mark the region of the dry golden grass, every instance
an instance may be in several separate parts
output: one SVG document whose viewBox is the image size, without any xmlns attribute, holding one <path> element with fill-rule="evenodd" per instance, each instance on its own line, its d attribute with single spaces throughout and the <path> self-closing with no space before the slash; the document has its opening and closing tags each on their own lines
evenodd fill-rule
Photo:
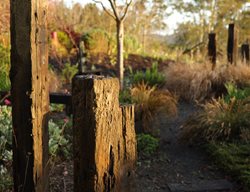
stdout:
<svg viewBox="0 0 250 192">
<path fill-rule="evenodd" d="M 250 67 L 246 65 L 240 64 L 236 66 L 232 65 L 221 65 L 217 66 L 214 70 L 211 70 L 211 64 L 194 64 L 190 65 L 186 64 L 177 64 L 179 63 L 170 66 L 166 70 L 166 88 L 174 92 L 179 96 L 184 99 L 189 100 L 197 100 L 202 101 L 208 98 L 220 96 L 222 94 L 226 92 L 224 84 L 227 82 L 233 82 L 239 87 L 246 85 L 250 85 Z"/>
<path fill-rule="evenodd" d="M 131 90 L 131 94 L 132 100 L 136 105 L 135 110 L 137 118 L 139 118 L 142 122 L 142 131 L 146 133 L 152 133 L 152 131 L 149 125 L 153 119 L 154 116 L 159 112 L 161 112 L 167 115 L 176 115 L 177 113 L 177 101 L 176 97 L 166 90 L 157 90 L 156 87 L 151 87 L 143 83 L 137 85 L 133 88 Z"/>
<path fill-rule="evenodd" d="M 217 140 L 221 141 L 239 139 L 245 141 L 250 141 L 250 97 L 242 100 L 237 100 L 234 96 L 229 103 L 225 102 L 224 99 L 219 99 L 217 100 L 213 99 L 209 102 L 201 106 L 205 109 L 197 114 L 196 114 L 187 121 L 183 126 L 183 130 L 181 138 L 182 141 L 187 142 L 193 143 L 209 141 L 213 140 Z"/>
</svg>

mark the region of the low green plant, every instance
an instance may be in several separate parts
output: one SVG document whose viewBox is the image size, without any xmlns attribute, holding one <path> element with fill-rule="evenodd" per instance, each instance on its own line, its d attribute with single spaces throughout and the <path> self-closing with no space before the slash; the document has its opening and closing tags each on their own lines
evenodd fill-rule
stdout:
<svg viewBox="0 0 250 192">
<path fill-rule="evenodd" d="M 208 145 L 208 151 L 211 155 L 220 168 L 221 168 L 229 174 L 233 176 L 242 183 L 244 187 L 246 192 L 250 189 L 250 160 L 249 156 L 250 152 L 250 144 L 234 143 L 227 143 L 223 142 L 221 143 L 215 142 L 213 142 Z"/>
<path fill-rule="evenodd" d="M 137 53 L 140 49 L 141 48 L 140 44 L 137 39 L 133 36 L 129 35 L 125 35 L 124 38 L 124 50 L 126 54 L 131 53 Z"/>
<path fill-rule="evenodd" d="M 110 49 L 110 45 L 112 42 L 112 40 L 107 31 L 104 30 L 99 28 L 94 28 L 96 29 L 92 29 L 89 31 L 84 33 L 81 38 L 84 42 L 85 47 L 88 52 L 95 53 L 101 52 L 108 53 L 109 49 Z"/>
<path fill-rule="evenodd" d="M 62 120 L 58 121 L 50 120 L 49 123 L 49 152 L 52 158 L 69 158 L 72 151 L 71 150 L 72 143 L 69 142 L 71 141 L 67 137 L 65 133 L 66 130 L 68 126 L 67 124 L 69 123 L 68 119 L 63 121 Z"/>
<path fill-rule="evenodd" d="M 119 102 L 123 104 L 131 104 L 132 103 L 132 99 L 131 94 L 129 89 L 125 89 L 121 91 L 120 90 L 119 98 Z"/>
<path fill-rule="evenodd" d="M 12 158 L 12 131 L 11 133 L 12 127 L 11 112 L 11 108 L 6 106 L 0 106 L 0 191 L 10 191 L 12 186 L 11 166 Z"/>
<path fill-rule="evenodd" d="M 5 106 L 0 106 L 0 191 L 11 191 L 12 183 L 11 169 L 12 159 L 12 124 L 11 107 Z M 49 151 L 51 158 L 52 162 L 55 162 L 58 158 L 62 158 L 67 159 L 71 157 L 72 151 L 72 122 L 71 118 L 65 117 L 64 119 L 54 120 L 49 120 Z"/>
<path fill-rule="evenodd" d="M 159 147 L 159 139 L 152 136 L 148 134 L 138 134 L 137 137 L 137 148 L 140 155 L 147 157 L 149 157 L 156 153 L 156 152 Z"/>
<path fill-rule="evenodd" d="M 70 63 L 66 63 L 62 71 L 62 77 L 65 83 L 66 84 L 70 84 L 72 80 L 72 79 L 74 76 L 78 71 L 77 65 L 71 65 Z"/>
<path fill-rule="evenodd" d="M 132 84 L 139 84 L 143 82 L 149 85 L 150 86 L 161 86 L 165 81 L 165 76 L 161 73 L 158 70 L 158 63 L 156 62 L 154 62 L 151 68 L 146 69 L 146 72 L 141 71 L 137 71 L 137 72 L 131 74 Z"/>
<path fill-rule="evenodd" d="M 64 104 L 57 104 L 51 103 L 50 106 L 50 111 L 58 112 L 62 112 L 64 110 L 65 106 Z"/>
<path fill-rule="evenodd" d="M 224 99 L 226 103 L 230 103 L 230 100 L 234 98 L 237 100 L 241 100 L 245 99 L 250 96 L 250 89 L 249 87 L 242 89 L 237 88 L 236 84 L 234 83 L 229 82 L 225 84 L 226 90 L 227 90 L 227 94 L 224 98 Z"/>
<path fill-rule="evenodd" d="M 58 31 L 57 34 L 58 40 L 61 45 L 62 45 L 69 51 L 73 48 L 73 44 L 70 39 L 67 33 L 66 33 L 62 31 Z"/>
</svg>

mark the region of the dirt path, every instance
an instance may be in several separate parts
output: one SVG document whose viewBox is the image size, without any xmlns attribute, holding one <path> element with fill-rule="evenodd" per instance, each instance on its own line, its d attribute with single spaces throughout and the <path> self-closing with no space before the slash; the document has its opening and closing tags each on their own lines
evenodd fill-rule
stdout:
<svg viewBox="0 0 250 192">
<path fill-rule="evenodd" d="M 179 116 L 175 119 L 168 119 L 165 117 L 159 117 L 159 120 L 155 126 L 160 128 L 160 138 L 161 136 L 160 148 L 157 154 L 148 159 L 138 159 L 134 183 L 132 185 L 131 189 L 125 192 L 171 192 L 168 186 L 170 183 L 185 184 L 192 184 L 200 181 L 222 179 L 228 178 L 227 176 L 217 170 L 215 166 L 211 164 L 205 152 L 198 148 L 187 146 L 178 142 L 178 136 L 180 132 L 180 127 L 187 118 L 193 113 L 197 111 L 193 104 L 185 103 L 180 103 L 178 107 L 179 109 Z M 51 181 L 50 186 L 52 192 L 60 192 L 62 191 L 69 192 L 73 191 L 73 161 L 65 162 L 61 164 L 55 165 L 51 171 L 50 180 Z M 239 190 L 233 189 L 231 192 L 241 191 Z"/>
<path fill-rule="evenodd" d="M 218 171 L 211 163 L 207 157 L 205 152 L 198 148 L 187 146 L 178 142 L 178 136 L 180 132 L 180 127 L 187 118 L 193 113 L 198 110 L 193 105 L 188 103 L 183 102 L 179 104 L 179 116 L 175 119 L 167 119 L 164 117 L 159 118 L 158 126 L 160 127 L 160 132 L 161 142 L 159 151 L 156 155 L 149 159 L 145 160 L 139 159 L 136 174 L 136 181 L 137 191 L 150 192 L 155 192 L 153 191 L 162 192 L 166 192 L 170 191 L 168 185 L 168 184 L 172 183 L 183 184 L 190 184 L 210 180 L 224 179 L 228 177 L 227 176 Z M 234 189 L 230 191 L 238 191 Z"/>
</svg>

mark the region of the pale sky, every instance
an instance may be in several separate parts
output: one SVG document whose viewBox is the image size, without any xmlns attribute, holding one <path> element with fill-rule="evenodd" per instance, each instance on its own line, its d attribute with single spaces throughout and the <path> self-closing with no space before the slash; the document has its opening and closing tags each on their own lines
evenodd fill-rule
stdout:
<svg viewBox="0 0 250 192">
<path fill-rule="evenodd" d="M 168 30 L 160 32 L 164 35 L 173 33 L 174 29 L 176 28 L 178 23 L 188 20 L 187 19 L 184 15 L 182 15 L 179 13 L 177 12 L 173 12 L 175 13 L 170 16 L 166 18 L 166 22 L 168 26 Z M 73 3 L 77 3 L 78 2 L 82 5 L 84 5 L 88 3 L 93 3 L 93 1 L 91 0 L 64 0 L 65 3 L 69 6 L 73 4 Z"/>
</svg>

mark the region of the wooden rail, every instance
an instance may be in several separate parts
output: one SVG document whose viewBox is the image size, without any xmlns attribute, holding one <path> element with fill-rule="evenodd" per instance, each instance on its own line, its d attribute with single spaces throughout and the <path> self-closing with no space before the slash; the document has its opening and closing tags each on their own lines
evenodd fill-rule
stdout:
<svg viewBox="0 0 250 192">
<path fill-rule="evenodd" d="M 50 93 L 49 95 L 49 99 L 50 103 L 59 104 L 64 104 L 66 107 L 66 112 L 69 116 L 72 112 L 71 96 L 72 98 L 71 94 L 67 93 Z M 11 101 L 11 96 L 9 92 L 7 91 L 0 91 L 0 105 L 3 105 L 7 104 L 3 101 L 6 99 L 9 99 L 7 100 Z"/>
</svg>

